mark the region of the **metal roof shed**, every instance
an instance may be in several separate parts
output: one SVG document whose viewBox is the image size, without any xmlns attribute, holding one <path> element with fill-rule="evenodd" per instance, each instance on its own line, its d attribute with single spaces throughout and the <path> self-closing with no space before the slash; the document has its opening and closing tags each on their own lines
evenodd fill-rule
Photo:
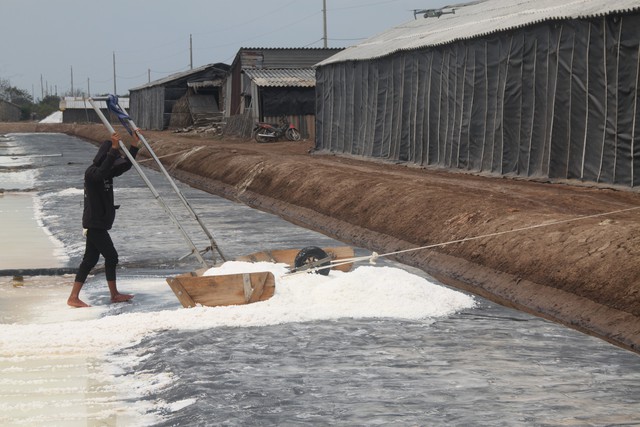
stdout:
<svg viewBox="0 0 640 427">
<path fill-rule="evenodd" d="M 574 0 L 567 2 L 552 0 L 486 0 L 455 6 L 455 14 L 446 14 L 436 18 L 418 18 L 347 49 L 319 63 L 317 67 L 317 148 L 331 151 L 448 168 L 507 175 L 580 180 L 636 187 L 640 182 L 640 106 L 638 96 L 640 68 L 640 5 L 636 0 Z"/>
<path fill-rule="evenodd" d="M 342 50 L 343 49 L 299 48 L 241 48 L 236 55 L 231 65 L 230 76 L 227 83 L 227 91 L 229 95 L 226 99 L 226 106 L 225 111 L 227 116 L 243 114 L 251 105 L 251 81 L 244 71 L 250 69 L 262 70 L 277 69 L 310 69 L 316 64 Z"/>
<path fill-rule="evenodd" d="M 315 86 L 315 72 L 312 67 L 319 62 L 342 50 L 342 48 L 241 48 L 234 58 L 226 85 L 225 111 L 228 132 L 248 136 L 255 120 L 276 121 L 283 113 L 296 125 L 305 137 L 315 137 L 315 95 L 311 95 Z M 278 111 L 273 113 L 274 108 Z"/>
<path fill-rule="evenodd" d="M 224 97 L 223 91 L 224 83 L 229 66 L 221 63 L 205 65 L 185 72 L 173 74 L 165 78 L 154 81 L 142 86 L 130 89 L 130 108 L 129 113 L 138 126 L 144 129 L 164 130 L 170 126 L 172 115 L 185 114 L 174 110 L 174 108 L 179 101 L 188 100 L 188 114 L 193 117 L 186 117 L 187 121 L 195 120 L 200 113 L 217 113 Z"/>
<path fill-rule="evenodd" d="M 89 102 L 87 98 L 81 97 L 64 97 L 59 104 L 59 108 L 62 113 L 62 123 L 101 123 L 101 119 L 97 114 Z M 108 119 L 111 123 L 118 123 L 118 118 L 107 109 L 106 99 L 94 98 L 96 105 Z M 119 97 L 119 105 L 126 109 L 129 107 L 129 98 L 123 97 Z"/>
<path fill-rule="evenodd" d="M 315 118 L 315 70 L 311 68 L 271 69 L 248 69 L 242 70 L 249 80 L 249 92 L 253 101 L 250 106 L 253 117 L 269 122 L 277 123 L 282 116 L 286 116 L 300 131 L 305 139 L 315 135 L 314 122 Z"/>
</svg>

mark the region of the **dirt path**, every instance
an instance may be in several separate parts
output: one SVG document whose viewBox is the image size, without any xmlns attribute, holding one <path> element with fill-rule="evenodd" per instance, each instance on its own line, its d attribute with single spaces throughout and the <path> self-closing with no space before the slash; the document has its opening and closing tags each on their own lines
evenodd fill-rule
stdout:
<svg viewBox="0 0 640 427">
<path fill-rule="evenodd" d="M 587 185 L 525 181 L 427 169 L 340 157 L 325 153 L 311 153 L 312 142 L 259 144 L 248 141 L 209 139 L 166 132 L 145 132 L 155 151 L 175 176 L 196 187 L 279 215 L 293 222 L 324 233 L 348 243 L 384 253 L 515 230 L 522 230 L 399 255 L 395 259 L 423 269 L 444 283 L 469 291 L 500 303 L 539 315 L 595 335 L 640 353 L 640 194 L 637 190 L 602 188 Z M 67 132 L 92 140 L 106 139 L 102 126 L 40 125 L 38 130 Z M 6 124 L 0 124 L 0 133 L 9 131 Z"/>
</svg>

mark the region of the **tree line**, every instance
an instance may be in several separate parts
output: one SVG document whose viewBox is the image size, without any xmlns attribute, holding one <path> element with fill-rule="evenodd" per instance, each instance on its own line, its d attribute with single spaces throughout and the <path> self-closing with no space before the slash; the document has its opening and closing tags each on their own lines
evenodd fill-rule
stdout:
<svg viewBox="0 0 640 427">
<path fill-rule="evenodd" d="M 59 104 L 61 97 L 54 95 L 46 95 L 43 99 L 36 102 L 31 95 L 27 91 L 11 85 L 9 80 L 0 78 L 0 99 L 18 106 L 21 111 L 21 120 L 29 120 L 42 119 L 59 110 Z"/>
</svg>

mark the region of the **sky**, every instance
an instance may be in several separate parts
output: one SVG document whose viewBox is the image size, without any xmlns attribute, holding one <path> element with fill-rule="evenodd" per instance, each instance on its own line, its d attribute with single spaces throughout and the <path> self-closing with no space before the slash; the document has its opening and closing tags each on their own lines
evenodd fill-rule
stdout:
<svg viewBox="0 0 640 427">
<path fill-rule="evenodd" d="M 47 94 L 62 96 L 73 89 L 94 95 L 116 92 L 123 96 L 130 89 L 194 67 L 220 62 L 230 64 L 240 47 L 323 47 L 323 0 L 239 0 L 231 1 L 209 0 L 0 0 L 0 79 L 8 80 L 10 84 L 33 95 L 36 100 Z M 450 4 L 445 0 L 326 0 L 327 34 L 327 47 L 346 47 L 414 19 L 413 10 L 441 7 Z"/>
</svg>

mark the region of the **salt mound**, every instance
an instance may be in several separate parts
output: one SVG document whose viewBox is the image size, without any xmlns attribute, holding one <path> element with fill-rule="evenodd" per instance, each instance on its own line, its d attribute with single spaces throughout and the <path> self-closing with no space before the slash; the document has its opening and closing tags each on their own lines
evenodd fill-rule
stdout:
<svg viewBox="0 0 640 427">
<path fill-rule="evenodd" d="M 41 123 L 62 123 L 63 119 L 63 115 L 62 111 L 56 111 L 48 116 L 44 119 L 38 122 Z"/>
</svg>

